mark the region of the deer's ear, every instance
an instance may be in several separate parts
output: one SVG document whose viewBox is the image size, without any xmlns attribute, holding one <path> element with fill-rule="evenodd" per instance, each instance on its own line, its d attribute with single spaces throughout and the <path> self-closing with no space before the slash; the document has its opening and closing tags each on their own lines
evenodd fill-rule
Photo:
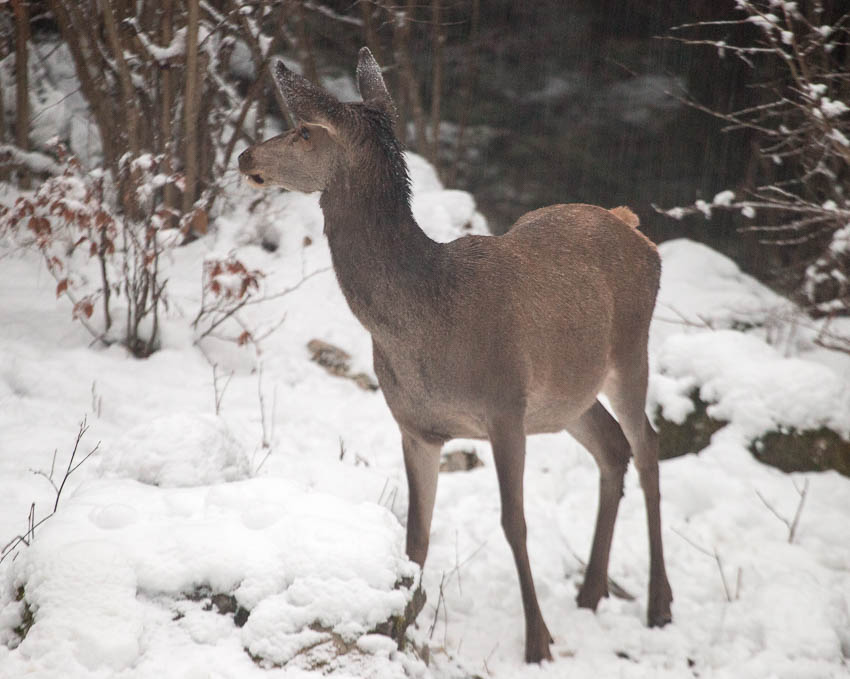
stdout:
<svg viewBox="0 0 850 679">
<path fill-rule="evenodd" d="M 276 60 L 272 70 L 275 82 L 285 102 L 296 118 L 305 122 L 317 124 L 330 130 L 337 128 L 341 120 L 342 106 L 337 100 L 302 76 L 293 72 L 285 66 L 282 60 Z"/>
<path fill-rule="evenodd" d="M 384 82 L 380 67 L 367 46 L 360 49 L 356 72 L 359 91 L 364 102 L 382 110 L 390 116 L 394 124 L 397 118 L 397 111 Z"/>
</svg>

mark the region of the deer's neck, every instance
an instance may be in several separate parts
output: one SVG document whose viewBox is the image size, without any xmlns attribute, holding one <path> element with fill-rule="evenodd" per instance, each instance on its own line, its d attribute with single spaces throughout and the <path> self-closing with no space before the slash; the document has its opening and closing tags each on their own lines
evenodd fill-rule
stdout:
<svg viewBox="0 0 850 679">
<path fill-rule="evenodd" d="M 425 318 L 430 318 L 441 303 L 444 268 L 440 246 L 424 233 L 414 219 L 410 209 L 406 186 L 377 185 L 365 174 L 356 173 L 339 179 L 323 193 L 321 204 L 335 272 L 342 290 L 353 313 L 373 336 L 386 339 L 408 335 Z"/>
</svg>

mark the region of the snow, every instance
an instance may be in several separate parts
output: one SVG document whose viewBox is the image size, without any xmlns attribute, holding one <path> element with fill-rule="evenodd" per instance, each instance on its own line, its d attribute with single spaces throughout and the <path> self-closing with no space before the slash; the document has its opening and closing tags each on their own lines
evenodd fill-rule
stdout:
<svg viewBox="0 0 850 679">
<path fill-rule="evenodd" d="M 843 227 L 835 231 L 833 234 L 829 249 L 833 254 L 838 255 L 843 254 L 850 251 L 850 222 Z"/>
<path fill-rule="evenodd" d="M 176 30 L 168 46 L 162 46 L 154 44 L 139 27 L 135 20 L 131 20 L 130 22 L 136 30 L 136 36 L 140 41 L 142 45 L 155 61 L 163 65 L 168 61 L 184 54 L 186 49 L 186 27 Z M 202 34 L 199 38 L 203 38 Z"/>
<path fill-rule="evenodd" d="M 674 335 L 699 328 L 710 329 L 725 329 L 754 325 L 769 329 L 772 323 L 779 323 L 792 312 L 793 307 L 786 299 L 776 294 L 742 271 L 729 259 L 704 245 L 684 239 L 674 239 L 661 244 L 659 248 L 662 255 L 662 280 L 656 307 L 653 330 L 650 337 L 651 348 L 658 350 L 659 343 Z"/>
<path fill-rule="evenodd" d="M 735 193 L 730 190 L 725 190 L 716 194 L 712 200 L 712 204 L 714 205 L 727 207 L 731 205 L 735 198 Z"/>
<path fill-rule="evenodd" d="M 698 386 L 702 401 L 709 403 L 708 415 L 730 423 L 741 433 L 744 446 L 763 433 L 791 427 L 801 430 L 816 430 L 825 425 L 850 440 L 850 388 L 844 380 L 827 367 L 802 359 L 784 357 L 760 338 L 731 330 L 719 330 L 715 332 L 676 335 L 664 343 L 657 356 L 660 374 L 657 380 L 673 380 L 678 388 L 665 394 L 673 403 L 674 419 L 681 421 L 682 406 L 680 398 L 690 404 L 689 393 Z M 660 401 L 666 417 L 667 399 Z"/>
<path fill-rule="evenodd" d="M 309 625 L 320 625 L 351 641 L 405 608 L 407 595 L 394 587 L 398 577 L 416 577 L 418 569 L 403 556 L 402 527 L 386 509 L 371 503 L 356 504 L 307 489 L 283 479 L 256 478 L 244 481 L 183 489 L 159 489 L 129 480 L 91 481 L 82 485 L 59 514 L 46 524 L 32 548 L 24 551 L 14 563 L 12 587 L 24 586 L 37 623 L 15 652 L 19 659 L 37 663 L 51 643 L 63 639 L 70 659 L 91 670 L 104 666 L 114 671 L 127 670 L 146 656 L 141 640 L 146 632 L 142 599 L 157 600 L 161 606 L 174 607 L 202 584 L 217 592 L 233 593 L 238 603 L 252 611 L 243 629 L 230 625 L 230 630 L 252 654 L 279 664 L 289 660 L 315 638 L 301 634 Z M 201 638 L 211 635 L 216 643 L 222 631 L 197 629 L 192 618 L 174 630 Z"/>
<path fill-rule="evenodd" d="M 843 101 L 837 100 L 832 100 L 824 96 L 821 101 L 821 110 L 826 117 L 829 118 L 837 117 L 847 112 L 850 108 Z"/>
<path fill-rule="evenodd" d="M 134 479 L 144 483 L 165 487 L 205 485 L 247 478 L 251 469 L 247 453 L 237 438 L 232 434 L 224 421 L 212 414 L 190 413 L 175 413 L 154 418 L 129 430 L 102 457 L 100 468 L 103 473 L 114 476 Z"/>
<path fill-rule="evenodd" d="M 592 536 L 598 487 L 598 473 L 591 457 L 565 433 L 529 438 L 526 474 L 526 509 L 531 561 L 543 614 L 554 637 L 552 664 L 524 666 L 522 610 L 514 563 L 500 527 L 498 490 L 488 443 L 458 440 L 452 447 L 475 450 L 485 465 L 468 472 L 441 475 L 428 560 L 421 578 L 429 599 L 410 635 L 430 648 L 431 664 L 373 632 L 375 625 L 404 608 L 409 592 L 395 583 L 420 573 L 404 556 L 406 486 L 398 431 L 381 395 L 329 374 L 311 360 L 305 344 L 318 337 L 352 354 L 352 371 L 371 373 L 370 338 L 349 312 L 332 272 L 317 197 L 278 192 L 258 193 L 235 181 L 207 236 L 171 252 L 161 265 L 169 283 L 169 307 L 162 320 L 162 349 L 144 361 L 131 358 L 122 347 L 92 347 L 36 255 L 3 244 L 0 290 L 0 544 L 25 531 L 31 502 L 38 521 L 50 513 L 57 494 L 47 479 L 56 454 L 53 482 L 61 481 L 82 416 L 89 418 L 77 459 L 99 444 L 98 451 L 69 478 L 55 514 L 36 529 L 33 542 L 0 564 L 0 678 L 145 679 L 156 677 L 286 678 L 346 677 L 452 679 L 477 675 L 506 679 L 607 677 L 830 678 L 846 676 L 850 645 L 850 480 L 833 473 L 787 475 L 757 462 L 745 448 L 748 438 L 778 423 L 802 427 L 825 423 L 847 432 L 850 357 L 816 346 L 818 326 L 712 249 L 683 239 L 662 244 L 663 278 L 650 338 L 652 403 L 681 418 L 689 406 L 682 396 L 694 385 L 730 423 L 702 453 L 661 463 L 662 518 L 667 566 L 674 593 L 673 624 L 659 630 L 645 627 L 648 560 L 645 511 L 637 473 L 629 469 L 611 557 L 611 576 L 636 599 L 605 598 L 596 614 L 576 608 L 575 595 Z M 315 274 L 289 293 L 244 309 L 240 320 L 255 331 L 284 323 L 254 348 L 208 337 L 196 347 L 190 322 L 200 305 L 203 263 L 230 255 L 263 274 L 260 292 L 272 296 Z M 427 161 L 409 154 L 415 214 L 432 237 L 444 240 L 485 229 L 470 195 L 444 188 Z M 757 493 L 783 516 L 793 517 L 805 481 L 810 486 L 794 542 Z M 251 612 L 242 628 L 212 602 L 217 593 Z M 14 630 L 27 621 L 21 586 L 34 622 L 23 640 Z M 16 194 L 0 186 L 0 201 L 13 202 Z M 279 245 L 273 254 L 258 246 L 267 238 Z M 836 318 L 830 330 L 848 332 L 847 323 Z"/>
<path fill-rule="evenodd" d="M 75 74 L 74 61 L 66 44 L 47 41 L 30 43 L 30 82 L 35 84 L 30 91 L 30 108 L 31 112 L 29 136 L 36 152 L 50 152 L 57 136 L 63 140 L 71 140 L 74 151 L 84 165 L 94 166 L 101 152 L 101 143 L 96 126 L 92 123 L 88 108 Z M 13 52 L 0 61 L 0 87 L 9 92 L 14 92 L 14 56 Z M 5 96 L 4 101 L 8 120 L 14 120 L 15 96 Z"/>
<path fill-rule="evenodd" d="M 850 146 L 850 141 L 840 130 L 833 128 L 827 133 L 827 137 L 835 141 L 845 148 Z"/>
<path fill-rule="evenodd" d="M 4 164 L 8 161 L 12 163 L 23 165 L 36 172 L 56 175 L 61 173 L 63 168 L 51 157 L 39 152 L 30 152 L 22 151 L 15 146 L 2 144 L 0 147 L 0 156 L 3 160 Z"/>
<path fill-rule="evenodd" d="M 771 13 L 767 13 L 763 14 L 757 14 L 748 16 L 745 21 L 755 24 L 765 32 L 769 34 L 774 29 L 776 29 L 779 20 L 777 16 Z"/>
<path fill-rule="evenodd" d="M 706 219 L 710 218 L 712 213 L 711 209 L 711 205 L 707 203 L 701 199 L 695 201 L 694 205 L 696 209 L 703 213 Z"/>
</svg>

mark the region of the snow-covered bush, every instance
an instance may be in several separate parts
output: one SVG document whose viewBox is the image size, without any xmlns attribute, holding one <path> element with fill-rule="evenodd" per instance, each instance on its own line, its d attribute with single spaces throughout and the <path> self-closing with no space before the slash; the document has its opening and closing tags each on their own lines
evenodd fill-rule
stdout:
<svg viewBox="0 0 850 679">
<path fill-rule="evenodd" d="M 250 270 L 231 253 L 224 257 L 211 255 L 204 260 L 201 305 L 193 323 L 196 335 L 199 340 L 219 332 L 217 336 L 222 337 L 223 324 L 231 319 L 235 320 L 238 333 L 235 337 L 223 337 L 227 339 L 233 339 L 240 346 L 246 344 L 254 339 L 253 332 L 240 323 L 236 313 L 255 298 L 255 293 L 259 291 L 259 282 L 263 275 L 259 270 Z"/>
<path fill-rule="evenodd" d="M 148 356 L 157 348 L 160 310 L 167 303 L 166 282 L 160 268 L 162 254 L 181 241 L 189 227 L 198 223 L 200 213 L 196 211 L 182 221 L 182 228 L 165 228 L 170 211 L 155 202 L 150 187 L 174 182 L 176 178 L 158 172 L 158 159 L 146 155 L 124 162 L 125 171 L 134 174 L 140 183 L 135 200 L 140 209 L 138 220 L 114 211 L 109 179 L 101 170 L 85 171 L 76 158 L 58 144 L 56 153 L 65 166 L 62 173 L 43 182 L 32 195 L 21 194 L 14 204 L 0 209 L 0 230 L 20 245 L 37 249 L 42 255 L 47 269 L 57 281 L 56 295 L 68 297 L 72 304 L 72 314 L 98 339 L 108 344 L 119 340 L 137 356 Z"/>
<path fill-rule="evenodd" d="M 752 71 L 751 85 L 761 94 L 754 105 L 727 113 L 697 102 L 687 102 L 727 122 L 726 131 L 748 129 L 754 136 L 762 162 L 757 165 L 757 178 L 742 196 L 728 189 L 717 194 L 712 201 L 698 200 L 692 207 L 668 209 L 667 214 L 675 219 L 697 211 L 710 218 L 713 210 L 737 210 L 747 223 L 741 230 L 755 233 L 762 244 L 795 249 L 790 255 L 791 276 L 799 297 L 814 315 L 850 314 L 850 127 L 850 72 L 846 67 L 846 47 L 850 38 L 850 11 L 839 4 L 790 2 L 783 0 L 736 0 L 734 13 L 729 20 L 691 24 L 673 29 L 675 38 L 687 44 L 712 46 L 720 57 L 733 56 L 744 61 Z"/>
</svg>

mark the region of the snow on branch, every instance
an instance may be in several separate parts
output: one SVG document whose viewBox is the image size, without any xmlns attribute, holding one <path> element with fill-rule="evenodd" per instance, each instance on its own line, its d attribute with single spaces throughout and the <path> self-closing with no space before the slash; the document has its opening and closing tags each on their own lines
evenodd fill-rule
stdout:
<svg viewBox="0 0 850 679">
<path fill-rule="evenodd" d="M 63 173 L 63 167 L 51 157 L 45 154 L 35 151 L 24 151 L 13 145 L 5 144 L 0 146 L 0 166 L 19 168 L 23 168 L 37 174 L 46 174 L 55 176 Z"/>
<path fill-rule="evenodd" d="M 782 0 L 735 0 L 735 16 L 727 20 L 686 24 L 672 28 L 668 39 L 695 46 L 715 47 L 720 58 L 733 55 L 752 67 L 751 86 L 756 94 L 754 104 L 727 112 L 688 96 L 672 94 L 683 103 L 726 122 L 723 132 L 746 130 L 752 135 L 763 162 L 758 167 L 756 181 L 717 194 L 712 201 L 698 200 L 692 205 L 656 210 L 676 220 L 699 212 L 708 220 L 715 210 L 736 211 L 744 220 L 738 230 L 757 234 L 759 244 L 783 247 L 800 247 L 793 257 L 798 295 L 818 314 L 850 313 L 850 253 L 845 246 L 850 219 L 850 73 L 843 62 L 845 49 L 850 42 L 850 7 L 827 12 L 819 2 L 812 9 Z"/>
</svg>

